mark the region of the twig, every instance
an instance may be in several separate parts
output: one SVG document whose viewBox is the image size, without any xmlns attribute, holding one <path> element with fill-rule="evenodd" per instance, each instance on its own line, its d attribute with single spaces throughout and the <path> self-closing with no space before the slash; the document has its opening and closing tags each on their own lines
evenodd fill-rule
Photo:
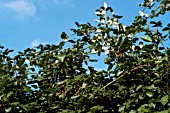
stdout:
<svg viewBox="0 0 170 113">
<path fill-rule="evenodd" d="M 105 89 L 107 87 L 112 84 L 116 81 L 123 77 L 124 75 L 128 73 L 128 71 L 125 72 L 125 73 L 120 76 L 116 79 L 110 82 L 100 89 L 101 90 Z M 133 71 L 145 66 L 151 66 L 147 64 L 143 64 L 145 65 L 142 65 L 135 67 L 132 69 L 130 70 Z"/>
</svg>

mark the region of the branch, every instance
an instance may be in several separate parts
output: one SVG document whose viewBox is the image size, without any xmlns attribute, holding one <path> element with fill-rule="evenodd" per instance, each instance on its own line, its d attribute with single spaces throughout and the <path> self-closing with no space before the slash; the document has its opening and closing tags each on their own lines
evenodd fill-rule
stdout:
<svg viewBox="0 0 170 113">
<path fill-rule="evenodd" d="M 124 75 L 128 73 L 128 71 L 125 72 L 125 73 L 120 76 L 116 79 L 110 82 L 100 89 L 101 90 L 105 89 L 107 87 L 112 84 L 116 81 L 123 77 Z M 134 71 L 142 67 L 147 66 L 151 66 L 147 64 L 143 64 L 145 65 L 142 65 L 132 68 L 131 71 Z"/>
</svg>

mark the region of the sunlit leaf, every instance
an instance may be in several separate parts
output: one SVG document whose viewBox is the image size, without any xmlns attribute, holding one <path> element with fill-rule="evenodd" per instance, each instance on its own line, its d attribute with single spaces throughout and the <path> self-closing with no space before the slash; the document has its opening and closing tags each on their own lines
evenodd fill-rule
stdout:
<svg viewBox="0 0 170 113">
<path fill-rule="evenodd" d="M 118 110 L 119 112 L 124 111 L 125 107 L 126 106 L 120 106 Z"/>
<path fill-rule="evenodd" d="M 165 96 L 161 98 L 161 102 L 163 106 L 164 105 L 167 104 L 168 100 L 168 95 L 165 95 Z"/>
<path fill-rule="evenodd" d="M 7 112 L 7 113 L 11 111 L 11 107 L 7 108 L 5 108 L 5 112 Z"/>
<path fill-rule="evenodd" d="M 104 2 L 104 7 L 107 8 L 107 4 L 108 3 Z"/>
<path fill-rule="evenodd" d="M 153 97 L 154 93 L 152 92 L 148 92 L 145 94 L 149 97 Z"/>
<path fill-rule="evenodd" d="M 60 54 L 62 55 L 57 55 L 56 57 L 60 62 L 64 62 L 65 56 L 66 55 L 64 55 Z"/>
<path fill-rule="evenodd" d="M 75 96 L 72 96 L 71 99 L 75 99 L 79 97 L 79 95 Z"/>
<path fill-rule="evenodd" d="M 152 42 L 152 39 L 146 36 L 141 36 L 142 39 L 147 42 Z"/>
</svg>

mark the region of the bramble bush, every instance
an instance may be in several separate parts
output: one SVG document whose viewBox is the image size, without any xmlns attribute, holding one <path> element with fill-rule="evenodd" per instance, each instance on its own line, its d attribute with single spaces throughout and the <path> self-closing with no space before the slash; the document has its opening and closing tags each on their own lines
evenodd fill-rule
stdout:
<svg viewBox="0 0 170 113">
<path fill-rule="evenodd" d="M 167 113 L 170 108 L 170 104 L 168 98 L 168 87 L 170 68 L 170 48 L 164 45 L 170 38 L 170 22 L 166 25 L 158 18 L 168 12 L 170 9 L 170 2 L 167 0 L 143 0 L 145 1 L 138 5 L 143 8 L 135 18 L 131 25 L 127 26 L 120 22 L 122 17 L 114 13 L 113 9 L 104 2 L 104 7 L 100 7 L 95 13 L 99 18 L 95 20 L 98 24 L 94 26 L 89 23 L 81 24 L 75 22 L 77 27 L 71 30 L 76 38 L 72 39 L 64 32 L 61 35 L 62 41 L 57 45 L 40 45 L 34 48 L 28 48 L 12 57 L 9 54 L 14 51 L 0 45 L 0 112 L 19 113 L 61 113 L 97 113 L 101 112 L 128 113 L 142 113 L 146 112 L 159 113 Z M 107 69 L 100 70 L 96 70 L 92 63 L 99 62 L 99 58 L 93 56 L 105 57 L 103 62 Z M 72 47 L 67 47 L 68 43 Z"/>
</svg>

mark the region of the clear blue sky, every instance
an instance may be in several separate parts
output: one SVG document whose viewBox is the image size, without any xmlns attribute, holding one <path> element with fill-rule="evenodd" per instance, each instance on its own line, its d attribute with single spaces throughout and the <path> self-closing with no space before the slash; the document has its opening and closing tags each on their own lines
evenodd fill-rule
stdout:
<svg viewBox="0 0 170 113">
<path fill-rule="evenodd" d="M 94 24 L 94 19 L 96 18 L 95 14 L 95 10 L 101 6 L 103 6 L 104 1 L 113 8 L 116 14 L 124 16 L 121 23 L 130 24 L 133 20 L 134 16 L 137 15 L 140 9 L 138 6 L 139 1 L 140 2 L 144 0 L 0 0 L 0 44 L 8 48 L 16 50 L 15 52 L 24 50 L 25 48 L 34 46 L 41 43 L 44 44 L 48 43 L 53 44 L 51 43 L 57 44 L 60 40 L 60 35 L 62 31 L 64 31 L 69 34 L 71 34 L 70 28 L 74 28 L 75 26 L 74 22 L 77 21 L 80 23 L 84 23 L 89 22 Z M 169 23 L 168 14 L 164 19 L 165 23 Z"/>
</svg>

